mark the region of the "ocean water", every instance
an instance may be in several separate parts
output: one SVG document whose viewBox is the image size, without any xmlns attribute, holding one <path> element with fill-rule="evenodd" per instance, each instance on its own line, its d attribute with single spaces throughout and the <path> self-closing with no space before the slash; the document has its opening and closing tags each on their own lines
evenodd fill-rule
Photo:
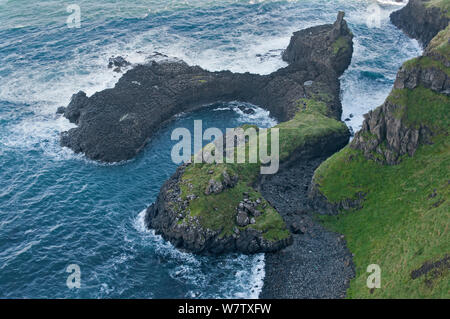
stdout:
<svg viewBox="0 0 450 319">
<path fill-rule="evenodd" d="M 389 13 L 399 8 L 386 2 L 376 9 L 378 24 L 374 27 L 367 23 L 376 0 L 222 1 L 197 0 L 185 1 L 103 0 L 89 1 L 85 0 L 73 1 L 81 8 L 81 28 L 68 28 L 66 22 L 68 15 L 66 1 L 0 0 L 0 298 L 244 298 L 258 298 L 264 279 L 264 255 L 242 256 L 201 257 L 179 251 L 143 226 L 144 209 L 154 201 L 163 183 L 177 168 L 170 160 L 172 130 L 177 127 L 192 128 L 194 119 L 202 119 L 204 128 L 211 127 L 227 128 L 249 123 L 270 127 L 276 123 L 267 112 L 255 106 L 256 114 L 248 116 L 237 108 L 243 103 L 218 103 L 196 112 L 182 115 L 162 129 L 140 155 L 128 162 L 112 165 L 98 164 L 59 146 L 58 134 L 74 126 L 54 113 L 58 107 L 67 105 L 73 93 L 83 89 L 89 95 L 114 85 L 121 75 L 106 68 L 109 56 L 121 55 L 134 63 L 143 63 L 155 51 L 179 58 L 210 70 L 228 70 L 266 74 L 286 65 L 279 57 L 294 31 L 314 25 L 334 22 L 338 10 L 344 10 L 355 37 L 355 52 L 351 67 L 342 77 L 343 119 L 357 132 L 365 113 L 381 104 L 391 89 L 398 68 L 402 62 L 420 54 L 421 49 L 416 41 L 409 39 L 389 22 Z M 66 284 L 67 276 L 66 267 L 75 263 L 81 268 L 81 289 L 69 289 Z"/>
</svg>

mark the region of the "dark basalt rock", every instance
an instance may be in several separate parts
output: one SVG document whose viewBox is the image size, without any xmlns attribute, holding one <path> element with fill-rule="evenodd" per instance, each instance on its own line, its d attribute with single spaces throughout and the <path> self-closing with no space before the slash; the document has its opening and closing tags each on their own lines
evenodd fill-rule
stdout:
<svg viewBox="0 0 450 319">
<path fill-rule="evenodd" d="M 262 198 L 251 200 L 246 192 L 237 208 L 234 217 L 235 228 L 232 234 L 223 235 L 221 230 L 211 230 L 203 226 L 201 221 L 190 215 L 189 207 L 190 199 L 185 200 L 181 199 L 180 182 L 187 165 L 183 165 L 177 171 L 163 186 L 155 204 L 148 208 L 146 215 L 146 225 L 178 247 L 200 254 L 215 254 L 231 252 L 239 252 L 247 254 L 278 251 L 292 244 L 293 236 L 275 241 L 266 240 L 262 232 L 251 227 L 257 217 L 264 213 L 255 208 L 262 202 Z M 322 94 L 327 96 L 327 105 L 331 116 L 340 117 L 339 86 L 338 76 L 342 73 L 341 66 L 337 72 L 331 65 L 336 56 L 352 54 L 352 49 L 340 51 L 326 51 L 334 57 L 328 57 L 324 51 L 322 60 L 312 54 L 306 57 L 303 61 L 298 57 L 288 67 L 268 76 L 262 76 L 247 74 L 233 74 L 229 72 L 221 72 L 211 73 L 195 68 L 196 74 L 205 74 L 205 77 L 195 78 L 209 82 L 226 77 L 233 77 L 234 81 L 240 83 L 233 89 L 235 93 L 249 96 L 246 100 L 260 105 L 265 105 L 282 120 L 290 119 L 298 109 L 298 99 L 305 97 L 312 97 Z M 349 132 L 331 132 L 324 137 L 309 140 L 281 163 L 280 171 L 301 163 L 306 159 L 328 156 L 348 144 Z M 344 36 L 342 42 L 352 47 L 352 38 L 341 13 L 336 24 L 307 30 L 308 40 L 314 39 L 315 43 L 321 43 L 321 49 L 326 50 L 322 45 L 334 36 Z M 213 179 L 206 185 L 205 194 L 212 196 L 236 185 L 237 177 L 229 176 L 226 172 L 221 182 Z M 298 33 L 292 37 L 290 48 L 302 55 L 302 44 L 310 46 L 309 42 L 304 42 Z M 261 188 L 270 183 L 271 176 L 261 176 L 256 187 Z M 222 83 L 222 90 L 226 90 L 231 83 Z M 256 103 L 254 101 L 262 98 L 268 103 Z M 249 81 L 241 82 L 241 77 L 248 77 Z M 245 92 L 240 91 L 242 85 L 245 86 Z M 189 66 L 183 65 L 188 70 L 192 70 Z M 350 58 L 342 59 L 350 63 Z M 302 84 L 309 81 L 305 88 Z M 211 91 L 218 85 L 212 85 Z M 264 87 L 258 94 L 258 90 Z"/>
<path fill-rule="evenodd" d="M 59 106 L 56 112 L 56 114 L 64 114 L 66 110 L 66 108 L 61 106 L 60 108 Z"/>
<path fill-rule="evenodd" d="M 251 115 L 255 114 L 257 112 L 254 109 L 246 107 L 240 106 L 239 105 L 239 110 L 241 110 L 244 114 Z"/>
<path fill-rule="evenodd" d="M 126 67 L 131 65 L 131 63 L 129 62 L 124 58 L 120 56 L 116 57 L 112 57 L 109 59 L 108 68 L 119 68 Z"/>
<path fill-rule="evenodd" d="M 330 33 L 330 26 L 326 25 L 318 26 L 295 32 L 288 47 L 283 54 L 283 60 L 293 65 L 300 63 L 306 60 L 327 65 L 331 69 L 335 70 L 339 77 L 347 68 L 351 61 L 353 51 L 352 40 L 353 36 L 344 18 L 344 12 L 339 12 L 337 20 L 334 24 Z M 305 81 L 304 86 L 312 85 L 311 81 Z"/>
<path fill-rule="evenodd" d="M 147 209 L 145 220 L 146 226 L 153 229 L 164 238 L 172 243 L 175 247 L 187 250 L 195 253 L 208 255 L 235 252 L 239 252 L 247 254 L 262 252 L 272 252 L 277 251 L 293 243 L 291 237 L 278 241 L 269 241 L 264 239 L 260 231 L 250 228 L 243 230 L 235 229 L 233 236 L 221 236 L 221 230 L 215 231 L 202 227 L 198 219 L 189 216 L 189 222 L 185 223 L 179 223 L 180 217 L 185 218 L 188 214 L 185 209 L 188 203 L 182 201 L 180 197 L 181 193 L 179 186 L 179 181 L 187 165 L 182 165 L 177 171 L 164 185 L 156 202 Z M 250 224 L 251 218 L 248 214 L 243 212 L 243 214 L 237 217 L 239 222 L 243 226 Z M 177 212 L 180 207 L 182 212 L 183 217 Z"/>
<path fill-rule="evenodd" d="M 350 146 L 363 151 L 365 157 L 390 165 L 398 164 L 402 156 L 406 154 L 413 156 L 420 144 L 424 144 L 429 143 L 433 134 L 432 130 L 428 127 L 424 125 L 416 127 L 405 124 L 403 120 L 397 115 L 399 111 L 408 107 L 408 105 L 399 105 L 388 98 L 382 106 L 366 114 L 361 130 L 356 135 Z M 423 87 L 440 94 L 450 95 L 450 78 L 445 68 L 449 63 L 448 58 L 439 53 L 439 51 L 434 50 L 430 44 L 425 50 L 424 55 L 403 65 L 399 71 L 394 85 L 394 89 L 408 89 L 413 90 L 419 87 Z M 449 41 L 447 38 L 443 41 Z M 382 155 L 381 158 L 376 155 Z"/>
<path fill-rule="evenodd" d="M 399 105 L 386 101 L 381 107 L 374 110 L 365 115 L 365 119 L 361 130 L 356 134 L 354 139 L 350 145 L 353 148 L 362 150 L 366 157 L 373 160 L 380 161 L 376 154 L 382 155 L 382 163 L 390 165 L 398 164 L 402 155 L 408 154 L 410 156 L 414 155 L 420 143 L 428 140 L 432 133 L 428 128 L 424 127 L 417 128 L 406 125 L 401 119 L 396 116 L 398 110 L 404 106 Z"/>
<path fill-rule="evenodd" d="M 394 86 L 395 89 L 402 89 L 404 88 L 413 89 L 420 86 L 430 89 L 438 93 L 443 94 L 450 95 L 450 78 L 448 74 L 445 70 L 438 68 L 434 67 L 426 68 L 420 67 L 420 61 L 431 56 L 426 53 L 424 56 L 418 58 L 418 66 L 414 66 L 410 68 L 403 67 L 399 70 Z"/>
<path fill-rule="evenodd" d="M 404 31 L 409 36 L 418 40 L 425 48 L 439 31 L 447 27 L 450 21 L 445 11 L 437 7 L 427 7 L 425 6 L 431 2 L 428 0 L 410 0 L 406 6 L 400 10 L 393 12 L 390 17 L 393 24 Z"/>
<path fill-rule="evenodd" d="M 61 134 L 61 145 L 83 153 L 90 159 L 106 162 L 116 162 L 131 159 L 139 153 L 153 135 L 164 123 L 180 113 L 197 109 L 209 103 L 220 101 L 242 101 L 258 105 L 270 111 L 271 115 L 281 121 L 289 120 L 295 114 L 298 100 L 319 93 L 330 97 L 330 115 L 339 120 L 341 115 L 341 104 L 339 98 L 340 86 L 338 76 L 343 72 L 344 62 L 350 62 L 352 54 L 352 37 L 341 12 L 336 23 L 308 29 L 294 35 L 287 53 L 290 65 L 271 74 L 263 76 L 249 73 L 209 72 L 197 66 L 190 66 L 181 61 L 154 61 L 145 65 L 138 65 L 124 74 L 113 89 L 107 89 L 88 97 L 83 91 L 74 95 L 64 114 L 69 120 L 79 126 Z M 325 47 L 338 37 L 341 37 L 340 44 L 349 49 L 340 49 L 332 52 Z M 316 56 L 310 43 L 319 45 Z M 300 35 L 308 36 L 308 42 L 303 40 Z M 313 81 L 311 85 L 303 86 L 307 81 Z"/>
</svg>

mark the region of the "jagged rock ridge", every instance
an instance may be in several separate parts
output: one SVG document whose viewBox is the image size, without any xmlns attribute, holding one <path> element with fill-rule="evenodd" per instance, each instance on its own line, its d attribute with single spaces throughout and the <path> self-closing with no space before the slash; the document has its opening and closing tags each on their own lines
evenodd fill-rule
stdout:
<svg viewBox="0 0 450 319">
<path fill-rule="evenodd" d="M 131 159 L 146 145 L 153 135 L 164 123 L 180 113 L 194 110 L 217 101 L 242 101 L 258 105 L 270 111 L 271 115 L 282 121 L 289 120 L 294 116 L 299 99 L 319 93 L 330 98 L 330 115 L 340 120 L 341 112 L 341 104 L 339 98 L 340 85 L 338 79 L 350 60 L 352 54 L 351 35 L 341 13 L 335 24 L 316 27 L 301 31 L 292 39 L 291 48 L 311 47 L 309 34 L 316 35 L 314 42 L 322 53 L 317 56 L 295 56 L 299 52 L 287 50 L 289 66 L 266 76 L 247 73 L 233 73 L 228 71 L 210 72 L 196 66 L 190 66 L 182 61 L 154 61 L 148 64 L 136 66 L 123 75 L 114 88 L 101 91 L 88 98 L 83 91 L 75 94 L 65 111 L 63 115 L 78 126 L 61 134 L 61 145 L 68 147 L 78 153 L 84 153 L 88 158 L 105 162 L 116 162 Z M 327 55 L 327 47 L 333 39 L 340 39 L 332 54 Z"/>
</svg>

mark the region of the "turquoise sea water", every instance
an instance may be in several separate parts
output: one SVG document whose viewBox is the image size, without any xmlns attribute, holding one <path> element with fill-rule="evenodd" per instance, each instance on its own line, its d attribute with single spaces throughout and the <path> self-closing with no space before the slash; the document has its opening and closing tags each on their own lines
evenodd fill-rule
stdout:
<svg viewBox="0 0 450 319">
<path fill-rule="evenodd" d="M 398 68 L 402 62 L 419 54 L 421 50 L 416 41 L 411 40 L 389 23 L 388 16 L 395 6 L 380 7 L 380 28 L 369 28 L 367 24 L 369 0 L 291 1 L 105 1 L 75 1 L 81 7 L 81 28 L 69 29 L 66 24 L 68 3 L 64 1 L 0 0 L 0 298 L 109 298 L 258 297 L 264 275 L 264 255 L 249 256 L 233 255 L 218 257 L 200 257 L 179 251 L 143 227 L 143 210 L 154 201 L 162 184 L 177 168 L 170 160 L 171 132 L 176 127 L 193 127 L 193 119 L 202 119 L 205 127 L 227 128 L 247 123 L 270 126 L 275 122 L 261 108 L 251 117 L 239 111 L 236 104 L 216 104 L 197 112 L 183 115 L 163 129 L 135 160 L 115 165 L 100 165 L 60 147 L 58 141 L 59 133 L 74 126 L 55 114 L 57 107 L 67 105 L 72 94 L 82 89 L 89 94 L 113 86 L 120 76 L 105 67 L 111 55 L 122 55 L 134 63 L 144 63 L 147 56 L 157 51 L 212 70 L 228 70 L 266 74 L 286 65 L 280 57 L 293 31 L 319 24 L 334 22 L 338 10 L 344 10 L 355 37 L 355 53 L 351 67 L 342 78 L 344 119 L 353 115 L 349 124 L 357 131 L 363 114 L 381 104 L 391 89 Z M 66 266 L 77 263 L 81 269 L 81 289 L 68 290 Z"/>
</svg>

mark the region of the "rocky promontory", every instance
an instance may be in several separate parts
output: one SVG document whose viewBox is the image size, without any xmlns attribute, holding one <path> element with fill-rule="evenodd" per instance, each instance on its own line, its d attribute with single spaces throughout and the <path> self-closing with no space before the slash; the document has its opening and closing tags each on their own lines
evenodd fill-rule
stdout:
<svg viewBox="0 0 450 319">
<path fill-rule="evenodd" d="M 114 88 L 101 91 L 89 97 L 82 91 L 74 95 L 68 107 L 60 112 L 64 112 L 64 116 L 78 126 L 61 134 L 61 145 L 68 147 L 77 153 L 83 153 L 90 159 L 106 162 L 117 162 L 133 158 L 145 146 L 162 124 L 180 113 L 194 110 L 217 101 L 237 101 L 248 102 L 265 108 L 280 122 L 289 120 L 295 115 L 298 101 L 302 98 L 316 94 L 327 96 L 330 116 L 340 119 L 339 78 L 352 56 L 351 35 L 341 13 L 334 25 L 328 25 L 311 28 L 306 32 L 302 31 L 295 36 L 285 54 L 289 66 L 266 76 L 247 73 L 233 73 L 228 71 L 210 72 L 196 66 L 190 66 L 179 60 L 164 60 L 136 66 L 123 75 Z M 306 56 L 297 48 L 304 48 L 305 53 L 309 51 L 312 43 L 319 54 Z M 314 42 L 310 41 L 312 36 L 316 36 Z"/>
<path fill-rule="evenodd" d="M 398 72 L 393 89 L 383 105 L 367 113 L 361 129 L 350 144 L 348 148 L 360 151 L 365 158 L 379 163 L 383 165 L 398 165 L 407 156 L 412 157 L 421 145 L 433 143 L 433 138 L 446 132 L 445 126 L 441 122 L 445 121 L 450 105 L 450 25 L 434 37 L 424 51 L 423 55 L 404 63 Z M 321 189 L 322 170 L 326 170 L 327 164 L 325 162 L 315 175 L 310 192 L 311 207 L 324 214 L 337 214 L 342 211 L 362 208 L 368 191 L 359 191 L 346 198 L 341 198 L 337 201 L 331 200 Z M 349 160 L 358 157 L 354 154 Z"/>
<path fill-rule="evenodd" d="M 293 244 L 292 229 L 270 201 L 260 191 L 268 179 L 260 174 L 260 162 L 253 164 L 206 163 L 182 165 L 162 188 L 156 203 L 147 209 L 146 222 L 148 227 L 154 229 L 177 247 L 202 254 L 215 254 L 233 252 L 249 253 L 274 252 Z M 341 113 L 339 77 L 350 63 L 353 50 L 352 41 L 353 36 L 348 27 L 341 11 L 335 24 L 309 28 L 295 33 L 283 57 L 290 65 L 268 76 L 253 76 L 258 81 L 268 81 L 265 88 L 259 92 L 259 98 L 265 98 L 267 103 L 256 103 L 269 109 L 282 122 L 276 126 L 280 135 L 280 171 L 319 158 L 329 156 L 346 145 L 350 135 L 347 127 L 339 118 Z M 242 76 L 252 75 L 236 75 L 237 79 Z"/>
<path fill-rule="evenodd" d="M 434 128 L 434 123 L 412 118 L 411 115 L 418 106 L 408 102 L 413 95 L 428 104 L 428 108 L 434 103 L 445 103 L 445 96 L 450 96 L 450 75 L 449 54 L 450 26 L 438 34 L 431 42 L 426 49 L 423 56 L 416 58 L 405 63 L 398 72 L 393 90 L 386 101 L 382 106 L 367 114 L 361 130 L 356 135 L 351 145 L 352 148 L 362 150 L 365 156 L 374 160 L 391 165 L 398 164 L 404 154 L 413 156 L 420 144 L 429 143 L 432 135 L 437 133 Z M 428 111 L 426 104 L 421 109 L 423 119 L 426 119 Z"/>
<path fill-rule="evenodd" d="M 331 216 L 321 216 L 327 225 L 345 236 L 349 248 L 354 255 L 356 274 L 347 291 L 348 295 L 355 298 L 448 298 L 448 266 L 441 263 L 449 253 L 447 228 L 450 208 L 450 182 L 448 169 L 450 154 L 449 136 L 450 130 L 450 26 L 441 23 L 442 30 L 436 30 L 436 22 L 440 22 L 438 12 L 449 5 L 449 1 L 419 1 L 411 0 L 409 6 L 392 16 L 397 17 L 409 12 L 410 25 L 415 24 L 412 35 L 427 43 L 423 55 L 404 63 L 398 72 L 394 87 L 384 104 L 366 115 L 362 128 L 349 145 L 323 162 L 315 172 L 310 188 L 309 205 L 314 211 Z M 383 279 L 390 284 L 383 284 L 382 289 L 368 289 L 366 267 L 370 264 L 377 264 L 383 271 Z M 438 270 L 431 271 L 430 265 L 437 265 Z"/>
<path fill-rule="evenodd" d="M 423 46 L 426 47 L 439 31 L 447 27 L 450 21 L 450 3 L 446 0 L 409 0 L 408 4 L 403 9 L 393 12 L 390 17 L 393 24 L 404 31 L 407 35 L 420 41 Z"/>
</svg>

